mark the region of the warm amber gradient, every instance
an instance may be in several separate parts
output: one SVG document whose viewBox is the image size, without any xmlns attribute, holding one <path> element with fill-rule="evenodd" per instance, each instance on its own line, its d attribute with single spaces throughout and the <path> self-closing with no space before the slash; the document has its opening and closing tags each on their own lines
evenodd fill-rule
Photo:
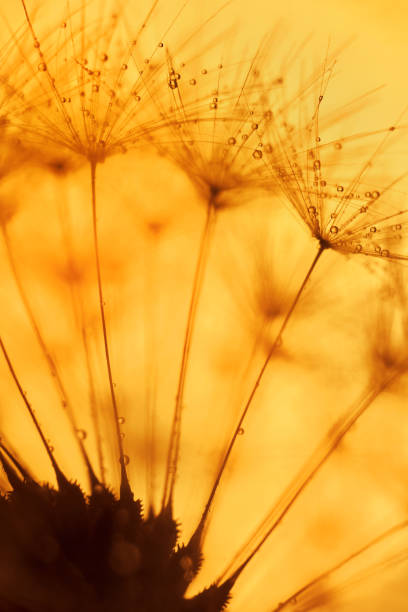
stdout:
<svg viewBox="0 0 408 612">
<path fill-rule="evenodd" d="M 307 291 L 262 384 L 219 489 L 204 549 L 205 564 L 193 591 L 214 580 L 243 545 L 325 433 L 364 390 L 369 377 L 379 311 L 379 291 L 389 270 L 385 263 L 328 252 L 308 285 Z M 148 151 L 115 156 L 98 169 L 99 218 L 106 306 L 114 376 L 121 414 L 126 418 L 124 445 L 130 458 L 129 473 L 136 494 L 145 497 L 145 438 L 143 406 L 147 396 L 146 379 L 153 380 L 158 410 L 156 440 L 156 503 L 160 500 L 169 433 L 189 297 L 199 239 L 205 216 L 204 206 L 186 173 Z M 236 417 L 283 315 L 280 310 L 267 329 L 258 297 L 267 287 L 269 299 L 286 305 L 300 283 L 316 251 L 316 244 L 277 194 L 220 213 L 199 308 L 186 393 L 180 464 L 174 509 L 184 537 L 188 537 L 200 515 Z M 405 386 L 401 383 L 378 399 L 344 441 L 238 581 L 231 606 L 232 611 L 268 612 L 295 590 L 407 515 L 408 423 Z M 91 237 L 89 170 L 86 166 L 63 177 L 30 166 L 3 188 L 1 198 L 18 203 L 18 212 L 8 228 L 17 264 L 45 338 L 69 391 L 80 428 L 89 432 L 86 442 L 94 462 L 97 456 L 89 402 L 89 389 L 79 321 L 73 314 L 69 280 L 81 299 L 104 434 L 107 480 L 117 487 L 119 474 L 104 367 Z M 277 27 L 276 75 L 283 56 L 313 34 L 291 69 L 291 80 L 302 76 L 325 59 L 328 38 L 333 51 L 344 46 L 327 98 L 332 109 L 384 83 L 388 86 L 364 105 L 364 112 L 345 118 L 339 127 L 340 136 L 394 125 L 408 101 L 405 61 L 408 50 L 405 35 L 408 8 L 404 2 L 286 1 L 282 8 L 269 1 L 240 1 L 227 8 L 217 22 L 218 31 L 238 20 L 243 35 L 227 35 L 225 45 L 206 51 L 199 65 L 210 65 L 214 57 L 251 57 L 266 26 Z M 86 472 L 10 274 L 4 242 L 0 244 L 1 329 L 19 375 L 64 471 L 86 484 Z M 329 598 L 313 609 L 336 612 L 403 612 L 408 598 L 407 562 L 373 572 L 373 576 L 330 596 L 330 588 L 408 546 L 407 532 L 372 551 L 328 584 Z M 0 361 L 1 423 L 7 438 L 41 480 L 53 479 L 52 471 L 2 360 Z M 408 139 L 403 132 L 390 162 L 394 177 L 405 171 Z M 68 269 L 63 232 L 72 240 L 77 276 Z M 189 9 L 185 31 L 201 18 L 199 10 Z M 18 7 L 7 15 L 14 28 L 23 19 Z M 357 166 L 366 159 L 365 152 L 349 161 Z M 403 207 L 405 200 L 403 184 L 397 191 Z M 300 603 L 289 608 L 298 612 L 308 609 Z M 256 336 L 261 338 L 249 363 Z M 272 282 L 264 273 L 272 269 Z"/>
</svg>

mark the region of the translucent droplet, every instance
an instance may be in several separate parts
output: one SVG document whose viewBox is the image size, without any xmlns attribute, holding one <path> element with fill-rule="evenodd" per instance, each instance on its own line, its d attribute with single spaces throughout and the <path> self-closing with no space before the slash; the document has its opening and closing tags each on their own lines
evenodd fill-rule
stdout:
<svg viewBox="0 0 408 612">
<path fill-rule="evenodd" d="M 141 98 L 139 95 L 135 94 L 133 94 L 134 99 L 137 103 L 138 102 L 142 99 Z"/>
<path fill-rule="evenodd" d="M 271 120 L 273 115 L 271 110 L 267 110 L 269 111 L 265 111 L 263 116 L 266 121 L 270 121 Z"/>
<path fill-rule="evenodd" d="M 128 465 L 130 461 L 129 456 L 124 454 L 124 455 L 121 456 L 119 462 L 124 465 Z"/>
<path fill-rule="evenodd" d="M 330 233 L 335 234 L 337 234 L 339 230 L 340 229 L 336 226 L 332 226 L 330 229 Z"/>
<path fill-rule="evenodd" d="M 314 206 L 310 206 L 308 209 L 309 214 L 312 216 L 316 216 L 316 208 Z"/>
<path fill-rule="evenodd" d="M 314 171 L 315 170 L 317 171 L 320 170 L 321 166 L 321 164 L 320 160 L 315 160 L 313 164 Z"/>
<path fill-rule="evenodd" d="M 367 212 L 368 208 L 367 206 L 362 206 L 360 209 L 360 213 L 364 213 Z"/>
<path fill-rule="evenodd" d="M 257 130 L 259 126 L 258 125 L 257 123 L 252 123 L 251 128 L 253 130 Z"/>
<path fill-rule="evenodd" d="M 128 69 L 128 65 L 125 63 L 123 64 L 122 64 L 121 68 L 122 70 L 126 70 Z"/>
<path fill-rule="evenodd" d="M 255 159 L 261 159 L 263 155 L 262 151 L 258 149 L 257 148 L 254 152 L 253 150 L 252 157 Z"/>
<path fill-rule="evenodd" d="M 368 192 L 365 192 L 365 197 L 371 199 L 372 197 L 372 193 L 370 191 L 366 191 Z"/>
<path fill-rule="evenodd" d="M 217 109 L 218 107 L 218 106 L 217 102 L 212 102 L 209 106 L 210 109 L 213 110 Z"/>
<path fill-rule="evenodd" d="M 125 437 L 125 433 L 121 432 L 120 434 L 120 438 L 123 440 Z"/>
<path fill-rule="evenodd" d="M 103 53 L 100 57 L 101 61 L 104 62 L 108 61 L 109 57 L 106 53 Z"/>
<path fill-rule="evenodd" d="M 371 227 L 370 228 L 370 232 L 375 233 L 377 230 L 378 229 L 374 226 L 373 226 Z"/>
<path fill-rule="evenodd" d="M 38 71 L 46 71 L 47 69 L 47 65 L 43 62 L 41 62 L 38 66 Z"/>
<path fill-rule="evenodd" d="M 335 149 L 338 150 L 342 149 L 342 144 L 340 142 L 336 142 L 334 146 Z"/>
<path fill-rule="evenodd" d="M 323 95 L 319 95 L 319 101 L 320 103 L 323 99 Z"/>
<path fill-rule="evenodd" d="M 168 84 L 169 88 L 174 90 L 174 89 L 178 88 L 178 84 L 177 79 L 173 78 L 171 78 L 170 80 L 169 78 Z"/>
<path fill-rule="evenodd" d="M 385 257 L 388 257 L 389 255 L 390 254 L 388 249 L 384 249 L 381 251 L 381 255 Z"/>
<path fill-rule="evenodd" d="M 35 40 L 34 45 L 33 44 L 34 48 L 39 48 L 40 46 L 40 44 L 38 40 Z"/>
<path fill-rule="evenodd" d="M 85 430 L 81 429 L 77 429 L 76 431 L 77 435 L 80 440 L 85 440 L 87 437 L 87 432 Z"/>
<path fill-rule="evenodd" d="M 248 139 L 248 135 L 246 134 L 242 134 L 241 138 L 244 142 L 245 141 Z"/>
<path fill-rule="evenodd" d="M 243 435 L 245 432 L 244 428 L 240 427 L 238 430 L 237 434 L 239 435 Z"/>
<path fill-rule="evenodd" d="M 265 152 L 267 153 L 271 153 L 273 152 L 273 148 L 271 144 L 266 144 L 264 147 Z"/>
<path fill-rule="evenodd" d="M 202 69 L 201 72 L 201 74 L 206 75 L 207 73 L 207 69 Z"/>
<path fill-rule="evenodd" d="M 221 64 L 218 64 L 218 69 L 222 69 L 223 68 L 223 64 L 219 63 Z"/>
<path fill-rule="evenodd" d="M 231 145 L 235 145 L 236 143 L 236 139 L 234 137 L 230 137 L 229 139 L 228 137 L 228 144 Z"/>
<path fill-rule="evenodd" d="M 191 80 L 190 78 L 189 84 L 192 85 L 196 85 L 196 79 L 192 78 Z"/>
<path fill-rule="evenodd" d="M 402 227 L 401 224 L 398 224 L 395 226 L 397 230 L 401 230 Z"/>
<path fill-rule="evenodd" d="M 355 247 L 355 249 L 354 249 L 356 253 L 358 253 L 362 251 L 362 246 L 361 244 L 357 244 Z"/>
<path fill-rule="evenodd" d="M 344 191 L 344 187 L 340 185 L 337 186 L 337 190 L 338 192 L 342 192 Z"/>
<path fill-rule="evenodd" d="M 326 187 L 327 183 L 325 180 L 321 180 L 320 183 L 320 185 L 324 187 L 325 185 Z"/>
<path fill-rule="evenodd" d="M 118 423 L 122 425 L 123 424 L 125 423 L 125 417 L 121 416 L 119 417 L 118 418 Z"/>
<path fill-rule="evenodd" d="M 164 44 L 165 43 L 161 42 L 158 44 L 159 45 L 157 46 L 162 48 L 164 45 Z"/>
<path fill-rule="evenodd" d="M 373 199 L 377 199 L 380 195 L 380 192 L 378 191 L 373 191 L 372 193 L 372 197 Z"/>
<path fill-rule="evenodd" d="M 319 136 L 318 137 L 317 136 L 315 140 L 317 141 L 315 142 L 320 142 L 321 141 L 321 137 Z"/>
</svg>

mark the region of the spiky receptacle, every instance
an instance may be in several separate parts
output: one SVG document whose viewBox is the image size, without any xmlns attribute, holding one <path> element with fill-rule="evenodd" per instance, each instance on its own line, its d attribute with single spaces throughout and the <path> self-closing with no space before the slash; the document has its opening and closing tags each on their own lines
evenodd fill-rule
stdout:
<svg viewBox="0 0 408 612">
<path fill-rule="evenodd" d="M 9 612 L 42 612 L 58 610 L 65 612 L 98 612 L 118 610 L 125 612 L 157 612 L 165 610 L 172 612 L 220 612 L 228 602 L 232 581 L 212 586 L 190 599 L 184 597 L 187 587 L 200 569 L 202 556 L 198 541 L 192 541 L 186 546 L 178 545 L 178 527 L 169 507 L 158 514 L 151 513 L 144 517 L 140 500 L 134 500 L 132 495 L 118 498 L 106 487 L 96 482 L 89 496 L 85 495 L 78 484 L 60 478 L 58 489 L 37 483 L 20 465 L 13 455 L 4 449 L 1 453 L 1 462 L 13 490 L 0 498 L 0 577 L 0 609 Z"/>
</svg>

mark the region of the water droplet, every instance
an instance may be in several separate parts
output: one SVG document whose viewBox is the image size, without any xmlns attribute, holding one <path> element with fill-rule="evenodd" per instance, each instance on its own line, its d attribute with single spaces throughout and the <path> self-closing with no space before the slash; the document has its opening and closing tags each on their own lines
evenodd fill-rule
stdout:
<svg viewBox="0 0 408 612">
<path fill-rule="evenodd" d="M 344 191 L 344 187 L 340 185 L 337 186 L 337 190 L 338 192 L 342 192 Z"/>
<path fill-rule="evenodd" d="M 321 164 L 320 160 L 315 160 L 313 164 L 313 169 L 317 171 L 320 170 L 321 166 Z"/>
<path fill-rule="evenodd" d="M 92 87 L 92 91 L 94 92 L 98 92 L 99 90 L 99 85 L 97 84 L 93 84 Z"/>
<path fill-rule="evenodd" d="M 381 255 L 385 257 L 389 257 L 389 253 L 390 254 L 388 249 L 384 249 L 381 251 Z"/>
<path fill-rule="evenodd" d="M 76 431 L 77 435 L 80 440 L 85 440 L 87 437 L 87 432 L 85 430 L 81 429 L 77 429 Z"/>
<path fill-rule="evenodd" d="M 123 65 L 122 63 L 121 69 L 125 71 L 126 70 L 128 69 L 128 65 L 125 63 Z"/>
<path fill-rule="evenodd" d="M 218 106 L 217 102 L 212 102 L 211 104 L 210 102 L 209 108 L 212 110 L 214 110 L 218 108 Z"/>
<path fill-rule="evenodd" d="M 178 88 L 178 84 L 177 79 L 173 78 L 171 78 L 170 80 L 169 78 L 168 84 L 169 88 L 174 90 L 174 89 Z"/>
<path fill-rule="evenodd" d="M 319 136 L 318 137 L 317 136 L 315 140 L 317 141 L 315 142 L 320 142 L 321 141 L 321 137 Z"/>
<path fill-rule="evenodd" d="M 269 111 L 265 111 L 263 116 L 266 121 L 270 121 L 272 119 L 273 115 L 273 114 L 271 110 L 267 110 Z"/>
<path fill-rule="evenodd" d="M 221 64 L 218 64 L 218 69 L 222 69 L 223 68 L 223 64 L 219 63 Z"/>
<path fill-rule="evenodd" d="M 243 435 L 245 432 L 244 428 L 240 427 L 238 430 L 237 434 L 239 435 Z"/>
<path fill-rule="evenodd" d="M 323 99 L 323 95 L 319 95 L 319 101 L 320 103 Z"/>
<path fill-rule="evenodd" d="M 254 159 L 261 159 L 263 155 L 262 151 L 258 149 L 254 150 L 252 156 Z"/>
<path fill-rule="evenodd" d="M 372 193 L 372 197 L 373 199 L 377 199 L 380 195 L 380 192 L 378 191 L 373 191 Z"/>
<path fill-rule="evenodd" d="M 365 192 L 365 197 L 371 199 L 372 197 L 372 193 L 370 191 L 366 191 L 368 192 Z"/>
<path fill-rule="evenodd" d="M 196 79 L 192 78 L 191 80 L 190 78 L 189 84 L 192 85 L 196 85 Z"/>
<path fill-rule="evenodd" d="M 138 102 L 141 100 L 141 97 L 138 95 L 134 93 L 135 94 L 132 94 L 134 98 L 135 101 Z"/>
<path fill-rule="evenodd" d="M 339 230 L 340 229 L 336 226 L 332 226 L 330 229 L 330 233 L 333 234 L 337 234 Z"/>
<path fill-rule="evenodd" d="M 241 138 L 244 142 L 245 141 L 248 139 L 248 135 L 246 134 L 242 134 Z"/>
<path fill-rule="evenodd" d="M 370 232 L 375 233 L 377 230 L 378 229 L 374 226 L 373 226 L 371 227 L 370 228 Z"/>
<path fill-rule="evenodd" d="M 48 447 L 50 452 L 53 453 L 55 449 L 54 450 L 54 446 L 50 445 Z"/>
<path fill-rule="evenodd" d="M 321 180 L 320 183 L 320 185 L 324 187 L 325 185 L 326 187 L 327 183 L 325 180 Z"/>
<path fill-rule="evenodd" d="M 271 144 L 266 144 L 264 147 L 265 152 L 267 153 L 271 153 L 273 152 L 273 148 Z"/>
<path fill-rule="evenodd" d="M 162 48 L 164 45 L 164 44 L 165 43 L 161 42 L 158 44 L 159 45 L 157 46 Z"/>
<path fill-rule="evenodd" d="M 62 22 L 61 26 L 62 28 L 66 28 L 67 27 L 67 23 L 66 22 Z"/>
<path fill-rule="evenodd" d="M 340 142 L 336 142 L 334 146 L 335 149 L 338 150 L 342 149 L 342 144 Z"/>
<path fill-rule="evenodd" d="M 124 454 L 124 455 L 121 456 L 119 462 L 125 466 L 129 464 L 130 461 L 129 456 Z"/>
<path fill-rule="evenodd" d="M 258 125 L 257 123 L 252 123 L 251 128 L 253 130 L 257 130 L 259 126 Z"/>
<path fill-rule="evenodd" d="M 118 423 L 122 425 L 123 424 L 125 423 L 125 417 L 121 416 L 119 417 L 118 418 Z"/>
<path fill-rule="evenodd" d="M 38 40 L 35 40 L 34 45 L 33 44 L 34 48 L 40 48 L 40 44 Z"/>
<path fill-rule="evenodd" d="M 43 62 L 41 62 L 38 66 L 38 71 L 47 71 L 47 65 Z"/>
<path fill-rule="evenodd" d="M 109 58 L 109 57 L 106 53 L 102 53 L 104 54 L 101 54 L 100 58 L 102 62 L 107 62 Z"/>
<path fill-rule="evenodd" d="M 120 434 L 120 438 L 123 439 L 125 438 L 125 433 L 121 432 Z"/>
<path fill-rule="evenodd" d="M 358 253 L 362 251 L 362 246 L 361 244 L 357 244 L 355 247 L 355 249 L 354 249 L 356 253 Z"/>
<path fill-rule="evenodd" d="M 360 213 L 364 213 L 367 212 L 368 208 L 367 206 L 362 206 L 360 209 Z"/>
<path fill-rule="evenodd" d="M 317 212 L 315 207 L 314 206 L 310 206 L 308 209 L 309 214 L 312 216 L 316 216 L 316 212 Z"/>
<path fill-rule="evenodd" d="M 206 70 L 208 69 L 202 69 L 201 72 L 201 74 L 206 75 L 208 71 Z"/>
<path fill-rule="evenodd" d="M 397 230 L 401 230 L 402 227 L 401 224 L 396 224 L 396 226 L 395 226 Z"/>
<path fill-rule="evenodd" d="M 231 145 L 235 145 L 236 143 L 236 139 L 234 137 L 230 137 L 229 139 L 228 137 L 228 144 Z"/>
</svg>

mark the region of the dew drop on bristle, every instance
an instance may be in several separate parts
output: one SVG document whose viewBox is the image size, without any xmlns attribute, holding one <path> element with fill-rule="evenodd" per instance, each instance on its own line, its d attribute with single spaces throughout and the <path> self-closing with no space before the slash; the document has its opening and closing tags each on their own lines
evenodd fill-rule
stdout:
<svg viewBox="0 0 408 612">
<path fill-rule="evenodd" d="M 105 53 L 103 53 L 100 57 L 101 61 L 103 62 L 107 62 L 109 58 L 109 56 Z"/>
<path fill-rule="evenodd" d="M 158 45 L 158 47 L 162 48 L 164 45 L 163 41 L 162 43 L 161 41 Z"/>
<path fill-rule="evenodd" d="M 244 428 L 240 427 L 238 430 L 238 435 L 244 435 L 245 431 Z"/>
<path fill-rule="evenodd" d="M 308 209 L 308 211 L 311 216 L 315 216 L 316 214 L 316 208 L 314 206 L 310 206 Z"/>
<path fill-rule="evenodd" d="M 370 231 L 371 233 L 375 233 L 377 230 L 378 229 L 374 226 L 372 226 L 371 228 L 370 226 Z"/>
<path fill-rule="evenodd" d="M 389 257 L 390 254 L 388 249 L 384 249 L 382 250 L 381 251 L 381 255 L 384 257 Z"/>
<path fill-rule="evenodd" d="M 372 197 L 372 193 L 368 191 L 366 192 L 365 193 L 365 197 L 371 199 Z"/>
<path fill-rule="evenodd" d="M 380 195 L 380 192 L 378 191 L 373 191 L 372 193 L 372 197 L 373 199 L 377 199 Z"/>
<path fill-rule="evenodd" d="M 196 85 L 196 79 L 192 78 L 191 80 L 190 78 L 189 84 L 192 85 Z"/>
<path fill-rule="evenodd" d="M 364 206 L 360 208 L 360 213 L 364 213 L 367 212 L 368 208 L 367 206 Z"/>
<path fill-rule="evenodd" d="M 125 62 L 124 64 L 122 64 L 121 68 L 124 72 L 125 71 L 128 69 L 128 66 Z"/>
<path fill-rule="evenodd" d="M 41 62 L 38 66 L 38 71 L 43 72 L 47 71 L 47 65 L 43 62 Z"/>
<path fill-rule="evenodd" d="M 338 150 L 342 149 L 342 144 L 340 142 L 336 142 L 334 146 L 335 149 Z"/>
<path fill-rule="evenodd" d="M 315 170 L 319 171 L 321 167 L 321 163 L 320 160 L 315 160 L 313 164 L 314 171 Z"/>
<path fill-rule="evenodd" d="M 177 79 L 173 78 L 171 78 L 170 80 L 169 78 L 168 84 L 169 88 L 174 90 L 178 88 L 178 84 Z"/>
<path fill-rule="evenodd" d="M 119 462 L 124 465 L 128 465 L 130 461 L 129 456 L 124 454 L 124 455 L 121 456 Z"/>
<path fill-rule="evenodd" d="M 125 423 L 125 417 L 121 416 L 119 417 L 118 418 L 118 423 L 121 425 Z"/>
<path fill-rule="evenodd" d="M 202 69 L 201 72 L 201 74 L 206 75 L 207 73 L 207 69 Z"/>
<path fill-rule="evenodd" d="M 340 229 L 336 226 L 332 226 L 330 229 L 330 233 L 333 234 L 337 234 L 339 230 Z"/>
<path fill-rule="evenodd" d="M 362 246 L 361 244 L 357 244 L 355 247 L 355 249 L 354 249 L 356 253 L 358 253 L 362 251 Z"/>
<path fill-rule="evenodd" d="M 339 192 L 343 192 L 344 191 L 344 187 L 342 185 L 338 185 L 337 187 L 337 191 Z"/>
<path fill-rule="evenodd" d="M 80 440 L 85 440 L 87 437 L 87 432 L 85 430 L 81 429 L 77 429 L 76 431 L 77 435 Z"/>
<path fill-rule="evenodd" d="M 262 151 L 258 149 L 254 150 L 252 156 L 254 159 L 261 159 L 263 155 Z"/>
</svg>

